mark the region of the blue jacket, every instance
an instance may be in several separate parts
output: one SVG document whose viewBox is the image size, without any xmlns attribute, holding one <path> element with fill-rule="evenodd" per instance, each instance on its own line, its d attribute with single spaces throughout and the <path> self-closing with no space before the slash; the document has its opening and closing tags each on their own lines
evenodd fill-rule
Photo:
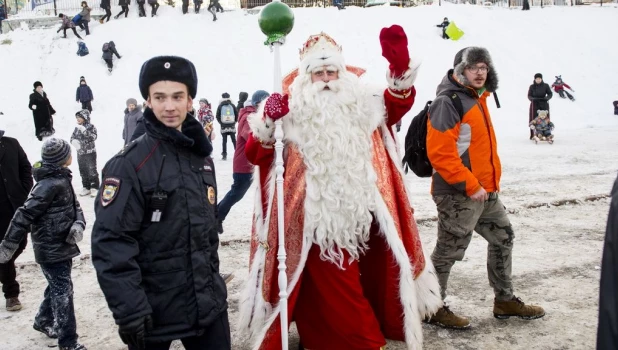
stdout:
<svg viewBox="0 0 618 350">
<path fill-rule="evenodd" d="M 76 95 L 76 101 L 81 102 L 88 102 L 93 100 L 93 96 L 92 92 L 90 88 L 86 83 L 85 85 L 81 85 L 77 88 Z"/>
</svg>

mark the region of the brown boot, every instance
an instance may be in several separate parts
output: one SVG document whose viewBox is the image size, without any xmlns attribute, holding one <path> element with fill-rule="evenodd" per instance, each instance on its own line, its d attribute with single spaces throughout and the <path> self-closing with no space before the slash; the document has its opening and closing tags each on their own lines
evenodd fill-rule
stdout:
<svg viewBox="0 0 618 350">
<path fill-rule="evenodd" d="M 6 301 L 6 310 L 9 311 L 17 311 L 22 309 L 22 305 L 17 297 L 13 297 L 15 298 L 8 298 Z"/>
<path fill-rule="evenodd" d="M 424 321 L 430 324 L 435 324 L 444 328 L 459 329 L 461 330 L 470 328 L 470 323 L 468 319 L 457 315 L 452 312 L 447 305 L 444 305 L 430 318 Z"/>
<path fill-rule="evenodd" d="M 546 314 L 543 308 L 539 306 L 530 305 L 526 305 L 520 298 L 513 296 L 512 300 L 506 301 L 502 301 L 494 300 L 494 309 L 493 307 L 494 317 L 501 319 L 507 319 L 512 316 L 515 316 L 527 320 L 537 319 L 542 317 Z"/>
</svg>

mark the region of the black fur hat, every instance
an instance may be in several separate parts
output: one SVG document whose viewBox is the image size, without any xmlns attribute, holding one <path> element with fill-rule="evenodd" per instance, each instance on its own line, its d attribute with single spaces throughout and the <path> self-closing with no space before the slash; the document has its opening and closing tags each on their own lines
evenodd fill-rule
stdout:
<svg viewBox="0 0 618 350">
<path fill-rule="evenodd" d="M 146 61 L 142 66 L 139 77 L 139 85 L 140 91 L 144 99 L 148 100 L 149 88 L 151 85 L 160 81 L 172 81 L 185 84 L 188 88 L 189 94 L 193 100 L 196 96 L 198 80 L 195 67 L 192 62 L 184 58 L 175 56 L 158 56 Z"/>
<path fill-rule="evenodd" d="M 458 80 L 464 85 L 470 85 L 470 84 L 463 73 L 465 68 L 477 64 L 481 62 L 486 64 L 489 68 L 485 85 L 486 90 L 490 92 L 495 92 L 498 87 L 498 78 L 497 73 L 490 55 L 486 48 L 479 47 L 468 47 L 459 51 L 456 55 L 454 61 L 454 73 Z"/>
<path fill-rule="evenodd" d="M 534 75 L 534 79 L 539 78 L 543 79 L 543 77 L 541 73 L 537 73 Z"/>
</svg>

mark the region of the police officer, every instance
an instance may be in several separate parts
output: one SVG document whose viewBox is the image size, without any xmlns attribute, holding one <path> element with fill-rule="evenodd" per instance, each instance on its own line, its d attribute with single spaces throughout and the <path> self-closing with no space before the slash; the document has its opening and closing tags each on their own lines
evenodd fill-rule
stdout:
<svg viewBox="0 0 618 350">
<path fill-rule="evenodd" d="M 194 65 L 186 59 L 172 56 L 154 57 L 143 64 L 139 78 L 139 88 L 148 106 L 143 115 L 146 134 L 128 145 L 105 165 L 102 174 L 103 181 L 95 205 L 96 220 L 92 232 L 92 258 L 99 282 L 119 329 L 120 337 L 130 350 L 148 350 L 169 349 L 173 340 L 180 339 L 187 350 L 223 350 L 231 348 L 226 298 L 227 292 L 223 278 L 219 275 L 218 240 L 216 213 L 217 194 L 214 167 L 211 157 L 212 146 L 200 123 L 189 114 L 197 88 L 197 77 Z"/>
</svg>

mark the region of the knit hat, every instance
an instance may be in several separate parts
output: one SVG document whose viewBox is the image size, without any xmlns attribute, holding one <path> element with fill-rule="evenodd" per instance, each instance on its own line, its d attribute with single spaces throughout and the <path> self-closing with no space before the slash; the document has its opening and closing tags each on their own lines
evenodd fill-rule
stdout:
<svg viewBox="0 0 618 350">
<path fill-rule="evenodd" d="M 85 78 L 86 77 L 82 76 L 80 78 L 80 85 L 81 83 L 82 82 L 86 82 Z"/>
<path fill-rule="evenodd" d="M 243 103 L 247 100 L 249 96 L 247 92 L 240 92 L 239 95 L 239 102 Z"/>
<path fill-rule="evenodd" d="M 317 35 L 312 35 L 305 43 L 300 51 L 300 57 L 301 61 L 299 67 L 299 74 L 310 74 L 317 68 L 325 66 L 332 66 L 340 72 L 346 71 L 345 63 L 341 52 L 342 50 L 341 46 L 337 45 L 333 38 L 332 38 L 323 32 Z"/>
<path fill-rule="evenodd" d="M 43 144 L 41 151 L 42 162 L 45 164 L 57 166 L 61 166 L 65 164 L 69 158 L 71 154 L 71 148 L 68 142 L 62 139 L 56 138 L 48 138 Z"/>
<path fill-rule="evenodd" d="M 259 103 L 266 99 L 266 98 L 270 96 L 271 95 L 267 92 L 263 90 L 256 90 L 252 96 L 251 100 L 251 104 L 255 107 L 257 107 Z"/>
<path fill-rule="evenodd" d="M 496 70 L 494 66 L 490 55 L 486 48 L 478 47 L 468 47 L 459 51 L 456 55 L 454 61 L 454 73 L 458 80 L 464 85 L 469 86 L 470 84 L 464 74 L 464 69 L 468 67 L 476 65 L 479 63 L 486 63 L 489 69 L 487 77 L 485 84 L 485 89 L 489 92 L 495 92 L 498 87 L 498 79 Z"/>
<path fill-rule="evenodd" d="M 43 85 L 40 81 L 36 81 L 35 83 L 34 81 L 33 87 L 34 85 L 34 89 L 35 89 L 39 86 L 43 87 Z"/>
<path fill-rule="evenodd" d="M 536 78 L 540 78 L 543 79 L 543 77 L 541 73 L 536 73 L 534 76 L 535 80 Z"/>
<path fill-rule="evenodd" d="M 88 122 L 90 121 L 90 114 L 89 110 L 85 109 L 82 109 L 75 114 L 76 118 L 81 118 Z"/>
<path fill-rule="evenodd" d="M 138 104 L 136 99 L 132 98 L 130 98 L 126 101 L 126 105 L 127 107 L 131 104 L 135 105 L 137 107 Z"/>
<path fill-rule="evenodd" d="M 231 98 L 230 97 L 229 93 L 226 92 L 222 94 L 222 98 L 227 99 Z"/>
<path fill-rule="evenodd" d="M 208 100 L 205 98 L 203 98 L 198 101 L 201 103 L 202 103 L 202 102 L 206 104 L 207 105 L 209 104 Z"/>
<path fill-rule="evenodd" d="M 151 85 L 160 81 L 172 81 L 181 83 L 187 85 L 189 95 L 192 99 L 196 98 L 198 79 L 194 64 L 185 58 L 174 56 L 159 56 L 150 59 L 142 65 L 139 76 L 139 85 L 140 91 L 144 99 L 148 99 L 149 89 Z"/>
</svg>

